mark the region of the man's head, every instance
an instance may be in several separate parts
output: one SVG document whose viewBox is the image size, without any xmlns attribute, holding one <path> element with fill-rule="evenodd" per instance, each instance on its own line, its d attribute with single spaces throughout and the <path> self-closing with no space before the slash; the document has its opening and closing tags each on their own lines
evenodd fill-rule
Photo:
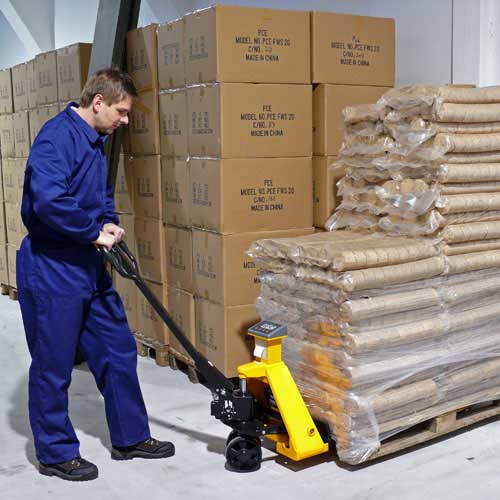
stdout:
<svg viewBox="0 0 500 500">
<path fill-rule="evenodd" d="M 85 112 L 85 116 L 90 120 L 90 123 L 98 132 L 110 134 L 121 125 L 128 125 L 128 115 L 132 106 L 133 98 L 137 96 L 137 92 L 134 84 L 131 78 L 125 73 L 118 69 L 112 68 L 106 68 L 98 71 L 89 78 L 85 85 L 80 97 L 80 110 Z"/>
</svg>

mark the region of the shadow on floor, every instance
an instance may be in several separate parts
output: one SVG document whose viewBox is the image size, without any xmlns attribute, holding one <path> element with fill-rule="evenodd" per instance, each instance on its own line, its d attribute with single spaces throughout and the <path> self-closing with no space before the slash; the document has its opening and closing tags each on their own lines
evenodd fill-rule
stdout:
<svg viewBox="0 0 500 500">
<path fill-rule="evenodd" d="M 77 434 L 84 433 L 99 439 L 103 446 L 109 449 L 111 445 L 105 417 L 104 401 L 95 384 L 95 381 L 86 364 L 82 364 L 75 367 L 73 373 L 69 396 L 70 418 Z M 37 463 L 28 413 L 28 373 L 18 381 L 15 389 L 10 396 L 10 406 L 8 418 L 10 427 L 13 431 L 27 439 L 25 450 L 26 459 L 36 467 Z M 225 438 L 198 431 L 155 417 L 150 416 L 150 422 L 175 432 L 183 434 L 193 440 L 206 443 L 208 452 L 224 455 Z M 207 413 L 207 419 L 212 418 Z"/>
<path fill-rule="evenodd" d="M 155 417 L 150 416 L 149 419 L 150 422 L 165 428 L 174 432 L 181 433 L 193 440 L 206 443 L 207 447 L 207 451 L 218 454 L 224 455 L 225 446 L 226 442 L 225 438 L 205 433 L 174 424 Z M 211 416 L 207 414 L 207 418 L 212 418 Z"/>
</svg>

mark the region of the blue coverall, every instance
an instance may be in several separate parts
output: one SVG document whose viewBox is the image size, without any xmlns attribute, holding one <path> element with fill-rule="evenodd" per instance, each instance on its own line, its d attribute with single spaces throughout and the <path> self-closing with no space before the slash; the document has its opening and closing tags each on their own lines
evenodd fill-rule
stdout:
<svg viewBox="0 0 500 500">
<path fill-rule="evenodd" d="M 105 270 L 102 256 L 91 242 L 96 240 L 104 223 L 118 223 L 110 190 L 106 183 L 107 171 L 103 145 L 106 138 L 84 121 L 70 106 L 78 106 L 74 102 L 44 125 L 33 144 L 26 168 L 21 214 L 28 232 L 17 255 L 17 277 L 18 293 L 28 345 L 32 360 L 29 376 L 29 414 L 38 461 L 47 464 L 63 462 L 79 456 L 79 443 L 68 415 L 68 390 L 77 347 L 81 348 L 103 396 L 111 441 L 114 446 L 129 446 L 150 438 L 147 415 L 137 376 L 137 353 L 135 341 L 128 326 L 122 302 L 114 289 L 109 275 Z"/>
</svg>

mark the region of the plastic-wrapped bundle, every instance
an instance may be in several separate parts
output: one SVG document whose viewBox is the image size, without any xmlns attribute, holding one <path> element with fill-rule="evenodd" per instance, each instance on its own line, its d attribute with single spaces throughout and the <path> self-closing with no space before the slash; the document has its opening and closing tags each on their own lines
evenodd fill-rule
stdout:
<svg viewBox="0 0 500 500">
<path fill-rule="evenodd" d="M 289 308 L 261 296 L 257 304 L 260 314 L 264 317 L 289 324 L 290 338 L 285 343 L 284 356 L 315 418 L 324 421 L 330 425 L 341 459 L 350 463 L 361 463 L 379 448 L 382 440 L 410 426 L 442 413 L 492 397 L 484 385 L 477 386 L 477 379 L 487 375 L 486 382 L 492 386 L 491 376 L 495 376 L 495 395 L 499 392 L 500 364 L 487 364 L 500 355 L 500 342 L 497 335 L 499 324 L 499 307 L 495 300 L 459 313 L 455 309 L 443 310 L 424 321 L 417 320 L 378 330 L 373 329 L 356 333 L 337 333 L 334 321 L 304 307 L 301 315 L 289 313 Z M 358 438 L 360 433 L 371 436 L 370 440 Z M 386 334 L 382 339 L 378 333 Z"/>
<path fill-rule="evenodd" d="M 439 251 L 443 248 L 428 240 L 344 231 L 277 240 L 261 240 L 253 244 L 249 252 L 258 265 L 261 275 L 261 292 L 256 304 L 261 317 L 287 324 L 290 336 L 284 343 L 284 356 L 313 416 L 329 425 L 341 459 L 349 463 L 362 463 L 379 449 L 383 440 L 413 425 L 449 411 L 497 397 L 500 393 L 500 306 L 497 299 L 500 288 L 500 255 L 495 250 L 448 257 Z M 488 232 L 488 225 L 477 226 L 474 232 L 456 233 L 457 240 Z"/>
<path fill-rule="evenodd" d="M 383 440 L 411 426 L 447 412 L 500 397 L 500 228 L 500 87 L 473 89 L 420 86 L 389 90 L 374 106 L 349 107 L 344 112 L 346 139 L 333 168 L 346 170 L 337 188 L 343 202 L 325 226 L 333 232 L 281 240 L 262 240 L 253 244 L 249 252 L 260 270 L 261 292 L 256 305 L 262 317 L 288 325 L 289 337 L 284 344 L 284 355 L 314 418 L 328 423 L 342 461 L 361 463 L 378 451 Z"/>
<path fill-rule="evenodd" d="M 351 228 L 413 236 L 431 236 L 439 238 L 440 231 L 450 224 L 498 220 L 497 213 L 500 209 L 500 87 L 466 88 L 427 86 L 410 86 L 388 90 L 375 105 L 350 106 L 344 111 L 345 140 L 334 168 L 345 170 L 345 176 L 340 185 L 338 194 L 343 199 L 337 211 L 324 226 L 329 230 Z"/>
</svg>

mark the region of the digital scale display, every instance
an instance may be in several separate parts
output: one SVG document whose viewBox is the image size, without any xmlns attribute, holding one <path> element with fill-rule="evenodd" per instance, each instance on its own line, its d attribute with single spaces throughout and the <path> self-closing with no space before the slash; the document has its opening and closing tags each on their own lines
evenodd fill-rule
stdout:
<svg viewBox="0 0 500 500">
<path fill-rule="evenodd" d="M 283 325 L 269 321 L 264 320 L 249 328 L 248 333 L 264 338 L 271 339 L 279 337 L 287 336 L 287 326 Z"/>
</svg>

